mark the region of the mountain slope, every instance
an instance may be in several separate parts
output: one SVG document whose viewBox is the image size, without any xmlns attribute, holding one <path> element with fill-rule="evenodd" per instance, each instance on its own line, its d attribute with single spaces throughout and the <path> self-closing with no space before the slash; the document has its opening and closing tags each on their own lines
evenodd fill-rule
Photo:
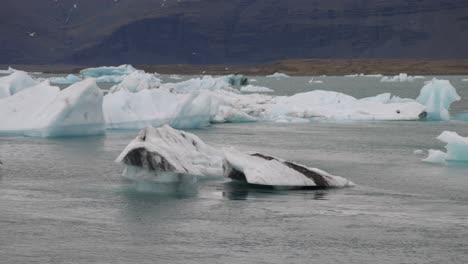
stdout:
<svg viewBox="0 0 468 264">
<path fill-rule="evenodd" d="M 468 58 L 468 0 L 330 0 L 326 1 L 314 0 L 233 0 L 229 1 L 205 0 L 2 0 L 0 13 L 0 63 L 24 63 L 115 64 L 122 63 L 151 64 L 186 63 L 194 64 L 223 63 L 260 63 L 279 59 L 316 57 L 323 58 Z"/>
</svg>

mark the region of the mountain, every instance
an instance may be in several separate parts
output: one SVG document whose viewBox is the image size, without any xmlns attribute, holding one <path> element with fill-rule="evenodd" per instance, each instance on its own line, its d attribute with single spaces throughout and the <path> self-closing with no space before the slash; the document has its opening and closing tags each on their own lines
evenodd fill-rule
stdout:
<svg viewBox="0 0 468 264">
<path fill-rule="evenodd" d="M 468 0 L 250 0 L 232 0 L 228 1 L 212 0 L 2 0 L 0 7 L 0 64 L 49 64 L 54 63 L 87 65 L 128 63 L 137 64 L 173 64 L 177 63 L 196 64 L 245 64 L 262 63 L 280 59 L 305 58 L 468 58 Z"/>
</svg>

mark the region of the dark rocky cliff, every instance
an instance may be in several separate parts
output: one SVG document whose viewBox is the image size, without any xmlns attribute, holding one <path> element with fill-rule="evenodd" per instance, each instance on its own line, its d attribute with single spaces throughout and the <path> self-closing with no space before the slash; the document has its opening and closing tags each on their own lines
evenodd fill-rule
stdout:
<svg viewBox="0 0 468 264">
<path fill-rule="evenodd" d="M 0 64 L 19 63 L 117 64 L 121 63 L 152 64 L 186 63 L 195 64 L 232 63 L 258 63 L 289 58 L 468 58 L 468 0 L 462 0 L 298 0 L 233 0 L 229 1 L 209 0 L 11 0 L 3 0 L 0 6 Z"/>
</svg>

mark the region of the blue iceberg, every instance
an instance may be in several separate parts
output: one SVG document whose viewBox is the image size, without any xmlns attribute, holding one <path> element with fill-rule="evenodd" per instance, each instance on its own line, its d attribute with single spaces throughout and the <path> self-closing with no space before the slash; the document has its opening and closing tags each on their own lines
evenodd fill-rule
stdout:
<svg viewBox="0 0 468 264">
<path fill-rule="evenodd" d="M 426 106 L 427 118 L 431 120 L 450 120 L 450 116 L 449 109 L 452 103 L 461 99 L 456 90 L 451 84 L 448 80 L 438 80 L 434 78 L 434 79 L 426 83 L 424 87 L 421 89 L 420 94 L 416 101 Z"/>
</svg>

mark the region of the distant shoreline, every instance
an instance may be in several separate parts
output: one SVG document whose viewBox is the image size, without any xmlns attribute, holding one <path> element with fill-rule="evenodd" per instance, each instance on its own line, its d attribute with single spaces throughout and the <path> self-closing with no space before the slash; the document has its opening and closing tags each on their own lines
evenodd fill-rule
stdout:
<svg viewBox="0 0 468 264">
<path fill-rule="evenodd" d="M 338 76 L 350 74 L 372 74 L 395 75 L 401 73 L 406 73 L 412 75 L 468 75 L 468 59 L 442 59 L 438 60 L 430 59 L 293 59 L 271 62 L 273 63 L 254 65 L 192 65 L 184 64 L 162 65 L 133 65 L 137 68 L 150 72 L 155 72 L 163 74 L 200 75 L 198 74 L 215 75 L 240 74 L 252 76 L 260 76 L 272 74 L 276 72 L 280 72 L 293 76 L 299 76 L 334 75 Z M 95 66 L 59 65 L 0 65 L 0 69 L 5 69 L 10 66 L 16 69 L 32 72 L 55 73 L 77 73 L 82 69 Z"/>
</svg>

